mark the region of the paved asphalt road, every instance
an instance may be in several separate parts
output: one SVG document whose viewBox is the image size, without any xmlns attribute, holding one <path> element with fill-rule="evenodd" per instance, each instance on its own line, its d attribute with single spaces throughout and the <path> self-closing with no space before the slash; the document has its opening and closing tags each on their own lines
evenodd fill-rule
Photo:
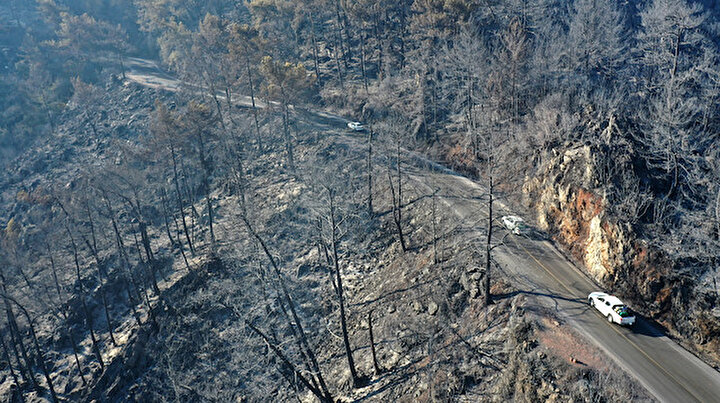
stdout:
<svg viewBox="0 0 720 403">
<path fill-rule="evenodd" d="M 624 369 L 633 376 L 658 400 L 666 402 L 720 402 L 720 373 L 671 340 L 641 317 L 631 329 L 608 323 L 604 317 L 587 303 L 587 294 L 600 290 L 590 278 L 576 267 L 555 248 L 553 244 L 540 237 L 526 237 L 509 234 L 502 245 L 494 250 L 494 259 L 500 264 L 503 276 L 512 277 L 512 282 L 524 293 L 534 296 L 539 303 L 554 309 L 567 319 L 566 323 L 574 327 L 591 342 L 603 350 Z M 479 237 L 484 234 L 483 227 L 487 225 L 486 203 L 482 187 L 468 179 L 450 172 L 433 172 L 425 167 L 415 167 L 408 175 L 416 185 L 426 186 L 429 192 L 439 188 L 438 199 L 457 216 L 459 226 L 465 231 L 478 231 Z M 495 238 L 499 240 L 508 232 L 497 222 Z M 498 217 L 509 212 L 499 204 L 495 209 Z"/>
<path fill-rule="evenodd" d="M 588 306 L 587 295 L 599 288 L 546 240 L 510 235 L 505 238 L 504 245 L 495 249 L 493 257 L 500 264 L 503 276 L 509 277 L 522 292 L 534 296 L 539 303 L 554 309 L 591 342 L 603 350 L 631 375 L 636 377 L 647 390 L 660 401 L 684 403 L 695 402 L 720 402 L 720 373 L 672 341 L 640 317 L 632 329 L 609 324 L 595 309 Z M 483 226 L 487 223 L 486 206 L 482 187 L 468 179 L 427 161 L 416 155 L 411 155 L 408 161 L 412 166 L 407 175 L 418 186 L 427 188 L 429 194 L 438 189 L 438 200 L 458 217 L 457 223 L 464 230 L 482 235 Z M 143 85 L 175 91 L 181 86 L 179 81 L 160 71 L 154 63 L 139 59 L 131 59 L 128 78 Z M 345 130 L 347 119 L 322 112 L 297 111 L 322 126 Z M 496 238 L 501 239 L 507 232 L 497 224 Z M 236 102 L 245 106 L 249 105 L 248 97 L 236 97 Z M 498 203 L 496 207 L 498 217 L 509 212 Z M 265 106 L 259 101 L 259 107 Z"/>
</svg>

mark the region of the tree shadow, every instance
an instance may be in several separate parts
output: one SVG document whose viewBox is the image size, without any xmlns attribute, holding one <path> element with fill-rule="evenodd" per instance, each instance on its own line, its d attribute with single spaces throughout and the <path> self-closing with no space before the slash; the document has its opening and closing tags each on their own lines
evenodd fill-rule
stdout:
<svg viewBox="0 0 720 403">
<path fill-rule="evenodd" d="M 546 292 L 541 292 L 520 290 L 516 290 L 508 293 L 505 293 L 494 296 L 493 297 L 494 300 L 498 300 L 507 299 L 515 296 L 519 294 L 531 295 L 536 296 L 546 297 L 550 298 L 554 300 L 559 300 L 576 303 L 584 305 L 586 304 L 586 300 L 584 297 L 580 298 L 570 298 L 559 295 Z"/>
<path fill-rule="evenodd" d="M 383 373 L 378 377 L 368 381 L 367 386 L 376 384 L 389 378 L 393 378 L 390 381 L 381 387 L 370 392 L 366 395 L 354 400 L 354 402 L 360 402 L 367 401 L 389 389 L 397 386 L 420 371 L 418 369 L 408 370 L 424 359 L 424 357 L 419 357 L 405 365 L 389 370 L 385 369 Z"/>
<path fill-rule="evenodd" d="M 419 202 L 425 199 L 428 199 L 432 197 L 432 195 L 425 194 L 412 199 L 401 205 L 401 209 L 402 208 L 408 207 Z"/>
<path fill-rule="evenodd" d="M 541 231 L 531 227 L 526 230 L 522 235 L 532 241 L 547 241 L 551 239 L 547 234 Z"/>
<path fill-rule="evenodd" d="M 412 290 L 420 287 L 421 286 L 429 284 L 434 281 L 431 279 L 424 281 L 415 283 L 411 286 L 399 289 L 394 290 L 385 294 L 369 300 L 357 303 L 349 305 L 355 307 L 365 306 L 369 305 L 387 298 L 393 295 L 398 294 Z"/>
</svg>

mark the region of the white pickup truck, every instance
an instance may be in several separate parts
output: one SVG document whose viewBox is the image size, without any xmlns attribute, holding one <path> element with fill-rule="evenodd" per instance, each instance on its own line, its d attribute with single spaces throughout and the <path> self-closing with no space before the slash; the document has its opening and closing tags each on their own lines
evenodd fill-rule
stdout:
<svg viewBox="0 0 720 403">
<path fill-rule="evenodd" d="M 608 322 L 617 324 L 630 326 L 635 323 L 635 316 L 629 308 L 617 297 L 601 292 L 594 292 L 588 295 L 588 303 L 597 309 L 601 314 L 607 318 Z"/>
<path fill-rule="evenodd" d="M 502 216 L 501 220 L 504 226 L 513 233 L 517 235 L 520 235 L 528 233 L 529 228 L 523 219 L 517 216 L 507 215 L 509 216 Z"/>
<path fill-rule="evenodd" d="M 364 125 L 360 122 L 350 122 L 346 124 L 350 130 L 357 132 L 365 131 L 365 129 Z"/>
</svg>

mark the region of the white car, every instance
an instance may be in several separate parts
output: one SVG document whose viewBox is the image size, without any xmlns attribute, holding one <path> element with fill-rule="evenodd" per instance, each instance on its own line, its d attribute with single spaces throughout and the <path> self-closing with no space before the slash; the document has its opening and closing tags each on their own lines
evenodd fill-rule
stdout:
<svg viewBox="0 0 720 403">
<path fill-rule="evenodd" d="M 527 224 L 525 223 L 523 219 L 517 216 L 513 216 L 503 216 L 501 219 L 505 227 L 512 232 L 517 235 L 523 234 L 527 232 L 528 228 Z"/>
<path fill-rule="evenodd" d="M 350 122 L 346 125 L 352 130 L 358 132 L 364 131 L 366 129 L 365 128 L 361 122 Z"/>
<path fill-rule="evenodd" d="M 635 323 L 635 315 L 621 300 L 614 296 L 601 292 L 594 292 L 588 295 L 588 303 L 597 309 L 601 314 L 607 318 L 608 322 L 631 326 Z"/>
</svg>

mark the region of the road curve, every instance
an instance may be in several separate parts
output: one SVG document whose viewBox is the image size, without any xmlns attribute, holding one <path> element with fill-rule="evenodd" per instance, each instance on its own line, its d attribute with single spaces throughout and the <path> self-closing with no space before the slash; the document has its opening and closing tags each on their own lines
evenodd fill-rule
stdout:
<svg viewBox="0 0 720 403">
<path fill-rule="evenodd" d="M 523 293 L 534 296 L 534 300 L 555 310 L 592 343 L 602 349 L 621 367 L 640 382 L 658 401 L 683 403 L 692 402 L 720 402 L 720 373 L 684 349 L 641 317 L 632 329 L 610 324 L 593 308 L 588 305 L 587 296 L 590 292 L 599 290 L 598 286 L 584 273 L 559 252 L 551 242 L 539 238 L 535 239 L 509 234 L 503 245 L 495 249 L 493 257 L 498 262 L 503 273 Z M 426 186 L 429 191 L 439 189 L 438 196 L 441 203 L 458 218 L 458 224 L 466 231 L 477 231 L 478 236 L 484 234 L 483 227 L 487 221 L 486 204 L 482 187 L 468 179 L 448 171 L 430 171 L 426 168 L 417 167 L 408 174 L 416 184 Z M 496 206 L 499 215 L 509 213 L 504 206 Z M 499 224 L 496 233 L 500 239 L 506 232 Z"/>
<path fill-rule="evenodd" d="M 509 235 L 502 246 L 495 249 L 493 257 L 499 264 L 502 275 L 510 279 L 521 292 L 534 296 L 533 300 L 554 309 L 591 342 L 603 350 L 629 374 L 635 377 L 658 401 L 683 403 L 692 402 L 720 402 L 720 373 L 671 340 L 641 317 L 632 329 L 611 325 L 594 309 L 587 305 L 587 295 L 598 288 L 591 279 L 566 258 L 547 240 Z M 412 166 L 408 173 L 409 180 L 431 193 L 437 190 L 438 200 L 458 218 L 457 224 L 467 231 L 475 231 L 479 237 L 487 220 L 483 189 L 479 184 L 410 152 L 406 161 Z M 128 78 L 142 85 L 176 91 L 181 87 L 181 82 L 160 70 L 155 63 L 141 59 L 130 59 Z M 348 120 L 342 117 L 322 112 L 296 111 L 304 114 L 306 119 L 314 120 L 321 126 L 343 129 Z M 249 97 L 235 97 L 235 103 L 249 107 Z M 496 210 L 508 212 L 499 202 Z M 498 226 L 500 237 L 506 231 Z M 256 102 L 257 107 L 265 107 L 264 103 Z"/>
</svg>

